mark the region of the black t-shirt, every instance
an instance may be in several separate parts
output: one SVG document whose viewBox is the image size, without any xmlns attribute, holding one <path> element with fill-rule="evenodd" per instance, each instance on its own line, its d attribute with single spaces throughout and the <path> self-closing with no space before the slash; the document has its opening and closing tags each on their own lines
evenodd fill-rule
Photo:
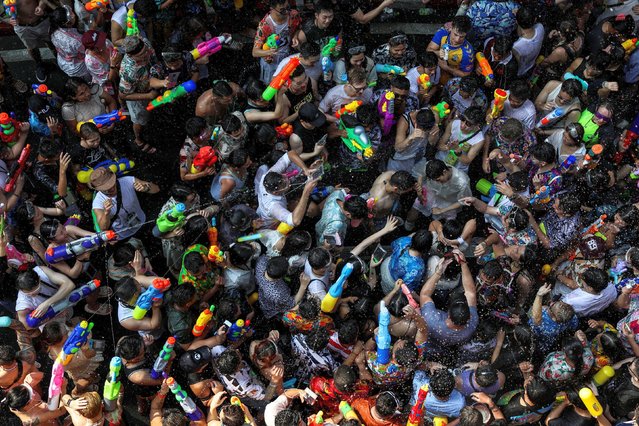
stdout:
<svg viewBox="0 0 639 426">
<path fill-rule="evenodd" d="M 303 153 L 309 153 L 313 152 L 315 148 L 315 144 L 321 139 L 326 136 L 326 131 L 322 128 L 306 129 L 302 124 L 298 117 L 293 124 L 293 133 L 300 137 L 302 141 L 303 147 Z M 313 162 L 310 160 L 306 160 L 308 164 Z"/>
<path fill-rule="evenodd" d="M 110 159 L 105 148 L 101 145 L 96 148 L 84 148 L 78 143 L 76 144 L 70 144 L 67 150 L 71 158 L 73 164 L 79 165 L 83 167 L 93 167 L 102 162 Z"/>
<path fill-rule="evenodd" d="M 587 417 L 583 417 L 578 414 L 573 408 L 575 407 L 569 406 L 562 413 L 561 417 L 554 419 L 549 422 L 549 426 L 593 426 L 597 424 L 597 421 L 591 416 Z"/>
<path fill-rule="evenodd" d="M 617 419 L 631 418 L 632 414 L 629 418 L 628 415 L 633 412 L 639 403 L 639 389 L 633 385 L 626 369 L 624 367 L 625 372 L 620 376 L 612 381 L 605 389 L 603 394 L 613 416 Z"/>
<path fill-rule="evenodd" d="M 291 105 L 291 110 L 292 108 L 291 114 L 298 111 L 301 106 L 305 103 L 314 101 L 314 95 L 312 90 L 312 86 L 310 80 L 308 81 L 307 89 L 304 93 L 300 94 L 295 94 L 288 90 L 285 95 L 289 101 Z"/>
<path fill-rule="evenodd" d="M 321 29 L 316 26 L 313 20 L 305 21 L 302 25 L 302 29 L 306 36 L 308 42 L 315 42 L 322 48 L 328 43 L 331 38 L 338 36 L 341 31 L 341 25 L 336 17 L 326 29 Z"/>
</svg>

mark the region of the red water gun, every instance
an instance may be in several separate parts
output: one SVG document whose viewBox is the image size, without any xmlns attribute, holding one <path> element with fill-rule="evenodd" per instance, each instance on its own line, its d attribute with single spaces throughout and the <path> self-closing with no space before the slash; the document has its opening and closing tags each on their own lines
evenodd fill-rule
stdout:
<svg viewBox="0 0 639 426">
<path fill-rule="evenodd" d="M 283 139 L 287 139 L 291 136 L 293 132 L 293 128 L 291 124 L 287 123 L 285 123 L 280 126 L 277 126 L 275 129 L 277 133 L 277 137 Z"/>
<path fill-rule="evenodd" d="M 217 153 L 213 147 L 209 146 L 206 146 L 201 148 L 196 156 L 193 160 L 191 168 L 191 173 L 194 174 L 200 172 L 206 168 L 211 167 L 217 162 L 218 158 Z"/>
<path fill-rule="evenodd" d="M 10 171 L 8 175 L 8 180 L 4 187 L 4 192 L 9 193 L 14 190 L 17 180 L 22 173 L 25 169 L 31 153 L 31 145 L 27 144 L 22 150 L 22 151 L 17 162 L 13 164 Z"/>
</svg>

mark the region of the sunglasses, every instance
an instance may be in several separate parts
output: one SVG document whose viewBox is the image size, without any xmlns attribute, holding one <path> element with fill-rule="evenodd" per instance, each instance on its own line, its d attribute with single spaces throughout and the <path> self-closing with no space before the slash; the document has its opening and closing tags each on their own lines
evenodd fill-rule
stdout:
<svg viewBox="0 0 639 426">
<path fill-rule="evenodd" d="M 604 122 L 605 123 L 607 123 L 611 121 L 611 117 L 608 117 L 603 115 L 598 112 L 595 112 L 594 117 L 595 115 L 595 118 Z"/>
<path fill-rule="evenodd" d="M 355 46 L 348 49 L 348 54 L 351 55 L 355 55 L 365 53 L 366 49 L 366 47 L 364 46 Z"/>
</svg>

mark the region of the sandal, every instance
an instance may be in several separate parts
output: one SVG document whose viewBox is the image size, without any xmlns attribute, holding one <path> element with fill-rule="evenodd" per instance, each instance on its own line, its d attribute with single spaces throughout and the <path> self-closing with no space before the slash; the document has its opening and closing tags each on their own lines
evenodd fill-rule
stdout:
<svg viewBox="0 0 639 426">
<path fill-rule="evenodd" d="M 101 304 L 98 308 L 94 310 L 87 305 L 86 304 L 84 309 L 86 313 L 92 314 L 106 316 L 111 314 L 112 310 L 112 309 L 111 305 L 107 304 Z"/>
<path fill-rule="evenodd" d="M 110 287 L 104 286 L 100 286 L 98 292 L 98 298 L 109 298 L 113 295 L 113 291 Z"/>
<path fill-rule="evenodd" d="M 152 146 L 145 142 L 139 143 L 137 141 L 133 141 L 138 149 L 143 152 L 149 154 L 155 154 L 157 150 L 156 148 Z"/>
</svg>

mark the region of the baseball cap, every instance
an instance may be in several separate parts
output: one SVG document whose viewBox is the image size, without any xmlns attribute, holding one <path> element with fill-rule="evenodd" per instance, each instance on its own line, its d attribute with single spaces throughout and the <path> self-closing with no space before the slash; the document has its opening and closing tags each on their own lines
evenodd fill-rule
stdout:
<svg viewBox="0 0 639 426">
<path fill-rule="evenodd" d="M 91 173 L 90 178 L 89 186 L 97 191 L 105 191 L 111 189 L 116 183 L 116 175 L 112 171 L 107 168 L 103 167 L 96 169 Z"/>
<path fill-rule="evenodd" d="M 298 112 L 300 119 L 301 119 L 309 123 L 315 127 L 319 127 L 323 126 L 326 122 L 326 116 L 318 108 L 315 104 L 307 102 L 301 106 Z"/>
<path fill-rule="evenodd" d="M 142 51 L 144 45 L 144 41 L 139 37 L 135 35 L 127 36 L 124 40 L 122 47 L 123 47 L 125 53 L 130 55 L 134 55 Z"/>
<path fill-rule="evenodd" d="M 86 49 L 101 49 L 105 47 L 107 37 L 105 32 L 92 30 L 90 30 L 84 33 L 81 40 L 83 45 Z"/>
<path fill-rule="evenodd" d="M 583 239 L 580 243 L 578 247 L 585 259 L 599 259 L 604 257 L 606 253 L 606 248 L 605 243 L 603 239 L 597 236 L 588 236 L 587 238 Z"/>
<path fill-rule="evenodd" d="M 190 350 L 186 352 L 180 357 L 179 361 L 179 365 L 180 369 L 187 373 L 192 373 L 198 370 L 211 361 L 212 357 L 210 347 L 204 346 L 194 350 Z"/>
</svg>

